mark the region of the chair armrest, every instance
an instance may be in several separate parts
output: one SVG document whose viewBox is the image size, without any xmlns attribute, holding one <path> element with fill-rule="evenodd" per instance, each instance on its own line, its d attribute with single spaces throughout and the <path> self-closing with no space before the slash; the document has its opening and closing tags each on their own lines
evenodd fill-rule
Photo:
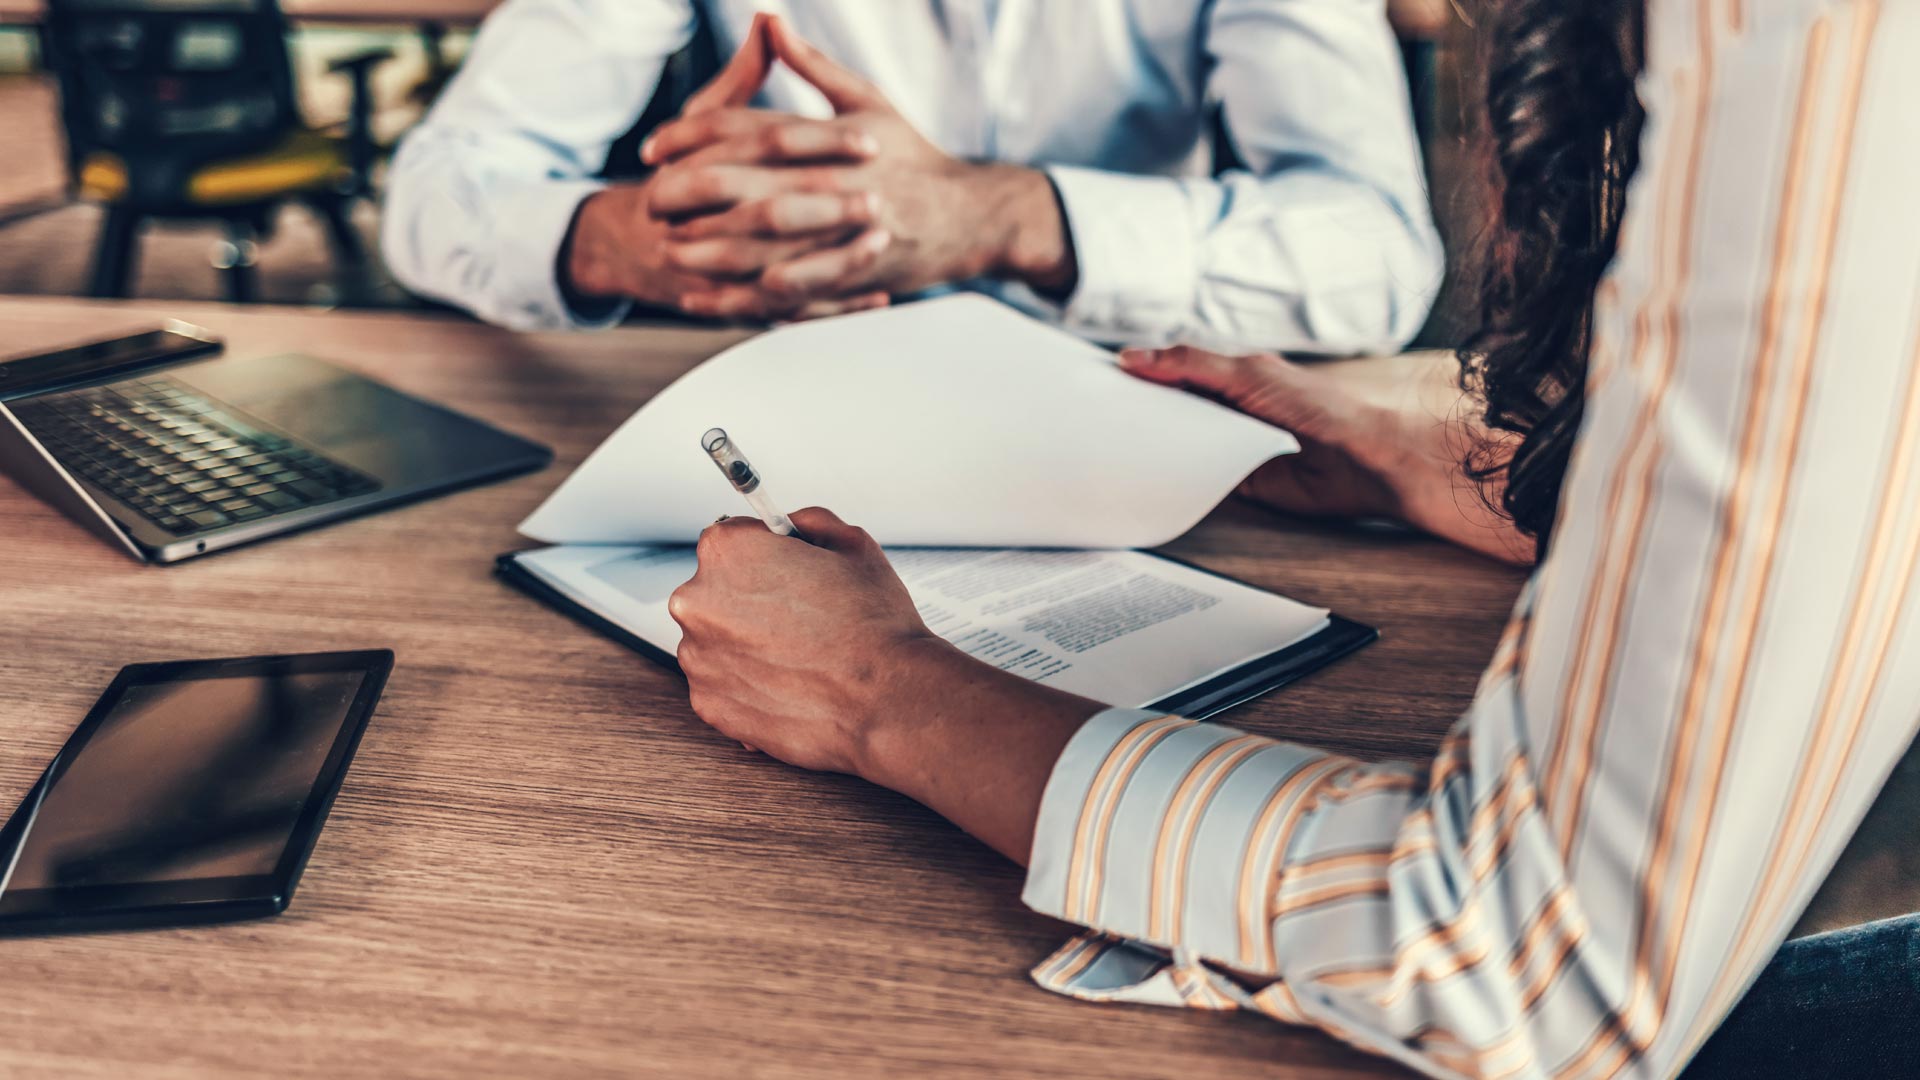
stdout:
<svg viewBox="0 0 1920 1080">
<path fill-rule="evenodd" d="M 376 47 L 331 61 L 326 68 L 331 73 L 345 75 L 351 81 L 352 95 L 347 126 L 347 147 L 352 176 L 352 195 L 370 194 L 372 173 L 377 151 L 372 132 L 373 99 L 371 73 L 373 67 L 394 57 L 391 50 Z"/>
<path fill-rule="evenodd" d="M 353 73 L 369 70 L 374 66 L 392 59 L 394 55 L 391 50 L 382 48 L 372 48 L 334 60 L 328 64 L 326 70 L 332 74 Z"/>
</svg>

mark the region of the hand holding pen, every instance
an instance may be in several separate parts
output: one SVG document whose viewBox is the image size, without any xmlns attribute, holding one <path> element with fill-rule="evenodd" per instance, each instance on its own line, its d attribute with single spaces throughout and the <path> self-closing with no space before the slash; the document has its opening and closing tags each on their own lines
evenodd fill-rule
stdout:
<svg viewBox="0 0 1920 1080">
<path fill-rule="evenodd" d="M 798 536 L 791 520 L 770 499 L 761 476 L 746 459 L 724 429 L 716 427 L 708 430 L 701 438 L 701 445 L 735 489 L 742 494 L 750 506 L 772 532 L 781 536 Z"/>
</svg>

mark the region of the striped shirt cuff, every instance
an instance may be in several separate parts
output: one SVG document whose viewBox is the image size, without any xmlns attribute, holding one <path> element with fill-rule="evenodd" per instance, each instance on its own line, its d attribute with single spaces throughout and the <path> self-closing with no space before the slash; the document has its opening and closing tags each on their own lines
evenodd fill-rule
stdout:
<svg viewBox="0 0 1920 1080">
<path fill-rule="evenodd" d="M 1111 709 L 1098 715 L 1077 733 L 1056 764 L 1043 798 L 1023 901 L 1037 911 L 1134 943 L 1172 951 L 1178 967 L 1186 966 L 1184 953 L 1251 971 L 1273 971 L 1271 930 L 1272 890 L 1296 823 L 1326 779 L 1352 762 L 1226 727 L 1136 710 Z"/>
</svg>

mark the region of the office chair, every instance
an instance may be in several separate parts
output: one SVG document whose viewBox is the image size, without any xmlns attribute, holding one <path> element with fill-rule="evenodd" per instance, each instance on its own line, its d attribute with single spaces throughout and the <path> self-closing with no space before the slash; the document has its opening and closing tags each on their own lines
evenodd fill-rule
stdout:
<svg viewBox="0 0 1920 1080">
<path fill-rule="evenodd" d="M 365 249 L 348 216 L 353 201 L 371 193 L 370 176 L 377 154 L 371 130 L 370 70 L 392 54 L 372 49 L 331 63 L 328 71 L 351 79 L 352 102 L 344 133 L 309 128 L 299 114 L 284 19 L 276 0 L 49 0 L 43 34 L 48 68 L 56 75 L 74 185 L 82 197 L 106 206 L 90 276 L 92 296 L 126 297 L 142 228 L 149 219 L 215 219 L 225 224 L 227 237 L 214 262 L 224 273 L 227 297 L 239 303 L 255 299 L 254 243 L 270 234 L 277 210 L 288 201 L 302 201 L 322 219 L 335 261 L 346 268 L 365 264 Z"/>
</svg>

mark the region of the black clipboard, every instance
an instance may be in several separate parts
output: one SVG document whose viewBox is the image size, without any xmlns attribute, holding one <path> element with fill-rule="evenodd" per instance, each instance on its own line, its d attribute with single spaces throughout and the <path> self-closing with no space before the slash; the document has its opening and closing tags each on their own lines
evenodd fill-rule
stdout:
<svg viewBox="0 0 1920 1080">
<path fill-rule="evenodd" d="M 1282 688 L 1365 647 L 1380 637 L 1377 629 L 1331 614 L 1328 626 L 1312 636 L 1273 653 L 1248 662 L 1204 682 L 1149 704 L 1146 708 L 1198 720 L 1211 719 L 1235 707 Z M 520 564 L 519 557 L 539 548 L 505 553 L 495 560 L 495 574 L 513 586 L 605 636 L 678 673 L 680 668 L 672 655 L 566 597 Z M 1227 580 L 1238 580 L 1164 555 L 1154 555 Z"/>
</svg>

